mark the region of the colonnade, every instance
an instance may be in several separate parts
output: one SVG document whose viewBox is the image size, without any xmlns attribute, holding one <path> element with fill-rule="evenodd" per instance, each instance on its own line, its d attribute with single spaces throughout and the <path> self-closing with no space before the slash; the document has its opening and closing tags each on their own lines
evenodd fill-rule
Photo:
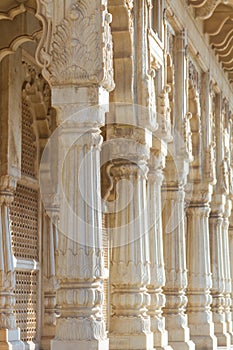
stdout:
<svg viewBox="0 0 233 350">
<path fill-rule="evenodd" d="M 46 181 L 41 183 L 42 200 L 47 213 L 43 213 L 44 237 L 42 270 L 44 281 L 42 297 L 45 301 L 44 317 L 41 337 L 43 349 L 114 350 L 190 349 L 213 350 L 218 347 L 229 349 L 233 343 L 232 315 L 233 241 L 232 196 L 233 146 L 231 96 L 224 94 L 210 70 L 203 69 L 188 40 L 186 31 L 169 11 L 165 12 L 158 37 L 152 32 L 149 14 L 152 6 L 150 1 L 140 1 L 90 0 L 71 1 L 58 11 L 50 1 L 38 1 L 37 16 L 43 24 L 44 33 L 36 52 L 36 61 L 51 88 L 51 106 L 57 110 L 57 141 L 42 165 L 42 175 L 46 168 Z M 1 208 L 0 239 L 0 348 L 18 350 L 26 347 L 20 340 L 14 317 L 14 260 L 10 239 L 8 206 L 13 199 L 15 187 L 20 175 L 10 168 L 11 158 L 2 159 L 0 175 L 0 204 Z M 2 141 L 8 153 L 12 152 L 10 136 Z M 108 248 L 103 243 L 103 228 L 108 232 Z M 108 299 L 108 315 L 103 314 L 104 298 Z M 17 62 L 13 57 L 9 62 L 9 74 Z M 103 211 L 107 219 L 103 227 L 102 217 Z M 109 291 L 103 289 L 107 278 Z M 11 115 L 11 109 L 0 122 Z M 12 97 L 11 86 L 6 93 Z"/>
</svg>

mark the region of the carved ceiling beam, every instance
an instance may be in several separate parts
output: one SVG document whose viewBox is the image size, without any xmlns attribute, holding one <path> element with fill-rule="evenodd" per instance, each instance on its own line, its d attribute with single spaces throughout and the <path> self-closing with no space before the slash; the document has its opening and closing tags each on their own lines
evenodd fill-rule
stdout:
<svg viewBox="0 0 233 350">
<path fill-rule="evenodd" d="M 219 55 L 219 60 L 224 62 L 226 63 L 230 63 L 232 61 L 232 57 L 233 47 L 232 47 L 227 54 L 223 55 Z"/>
<path fill-rule="evenodd" d="M 227 22 L 222 28 L 221 32 L 217 35 L 213 36 L 210 37 L 210 43 L 214 48 L 217 47 L 224 47 L 226 46 L 229 39 L 233 34 L 232 24 Z"/>
<path fill-rule="evenodd" d="M 221 0 L 207 0 L 204 5 L 205 6 L 200 7 L 195 9 L 195 17 L 203 19 L 207 19 L 212 16 L 213 13 L 216 8 L 221 2 Z"/>
<path fill-rule="evenodd" d="M 212 35 L 216 35 L 219 34 L 223 27 L 226 22 L 230 19 L 232 20 L 233 18 L 233 13 L 229 7 L 221 6 L 221 4 L 218 8 L 209 19 L 205 20 L 204 25 L 204 32 L 207 33 L 212 36 Z"/>
<path fill-rule="evenodd" d="M 223 56 L 223 57 L 228 55 L 230 52 L 233 46 L 233 36 L 232 36 L 224 47 L 220 48 L 217 48 L 215 49 L 217 53 L 219 56 Z"/>
<path fill-rule="evenodd" d="M 188 4 L 194 6 L 192 7 L 198 8 L 204 6 L 207 0 L 192 0 L 188 2 Z"/>
</svg>

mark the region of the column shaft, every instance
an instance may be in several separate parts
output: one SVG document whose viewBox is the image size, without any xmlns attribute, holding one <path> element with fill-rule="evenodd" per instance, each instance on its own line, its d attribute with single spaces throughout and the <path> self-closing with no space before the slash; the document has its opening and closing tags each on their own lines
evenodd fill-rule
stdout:
<svg viewBox="0 0 233 350">
<path fill-rule="evenodd" d="M 225 286 L 224 297 L 225 301 L 224 305 L 225 319 L 227 327 L 227 332 L 230 334 L 231 338 L 231 345 L 233 342 L 233 337 L 232 320 L 231 307 L 232 303 L 231 296 L 232 289 L 231 282 L 232 284 L 231 273 L 230 261 L 229 242 L 229 218 L 231 214 L 231 200 L 227 199 L 223 220 L 222 229 L 223 233 L 222 238 L 223 236 L 223 247 L 224 253 L 223 257 L 224 261 L 224 272 Z"/>
<path fill-rule="evenodd" d="M 57 302 L 60 308 L 60 316 L 57 321 L 55 338 L 52 342 L 52 350 L 71 349 L 77 348 L 81 350 L 97 349 L 102 350 L 108 349 L 108 342 L 102 310 L 103 300 L 103 268 L 104 270 L 102 239 L 102 223 L 100 195 L 100 148 L 102 140 L 99 128 L 82 128 L 83 124 L 75 123 L 73 119 L 64 123 L 61 130 L 60 139 L 63 149 L 61 153 L 62 171 L 60 192 L 62 196 L 60 210 L 57 275 L 59 282 L 59 286 L 57 294 Z"/>
<path fill-rule="evenodd" d="M 166 321 L 166 327 L 168 331 L 169 344 L 175 349 L 194 349 L 194 343 L 190 339 L 190 334 L 187 322 L 186 308 L 187 302 L 187 298 L 185 293 L 187 285 L 186 254 L 185 241 L 184 218 L 184 192 L 183 187 L 176 186 L 172 187 L 167 186 L 163 186 L 163 232 L 163 238 L 165 250 L 164 255 L 166 278 L 166 284 L 164 288 L 164 293 L 166 297 L 166 304 L 164 310 L 164 314 Z"/>
<path fill-rule="evenodd" d="M 13 199 L 13 193 L 8 192 L 6 188 L 0 195 L 0 345 L 1 350 L 22 350 L 25 348 L 24 344 L 20 339 L 20 331 L 17 327 L 14 313 L 15 303 L 15 297 L 14 293 L 15 283 L 15 273 L 13 259 L 9 218 L 9 206 Z"/>
<path fill-rule="evenodd" d="M 187 311 L 191 335 L 191 339 L 195 342 L 196 349 L 217 349 L 217 340 L 214 334 L 214 325 L 212 321 L 212 313 L 210 308 L 212 300 L 210 293 L 210 288 L 212 287 L 212 283 L 210 265 L 209 227 L 209 215 L 210 209 L 208 203 L 205 205 L 195 206 L 191 203 L 187 211 L 187 253 L 188 283 L 187 294 L 188 300 Z"/>
<path fill-rule="evenodd" d="M 161 187 L 163 179 L 163 175 L 162 168 L 164 167 L 165 155 L 165 151 L 164 142 L 160 140 L 161 148 L 159 151 L 152 148 L 149 164 L 148 182 L 147 186 L 148 196 L 148 217 L 149 215 L 148 224 L 149 230 L 150 252 L 150 262 L 151 282 L 148 288 L 148 293 L 150 294 L 151 300 L 148 312 L 151 318 L 151 329 L 154 335 L 154 347 L 157 349 L 172 349 L 168 344 L 168 334 L 165 328 L 165 319 L 162 313 L 162 309 L 165 305 L 166 300 L 162 289 L 165 284 L 165 274 L 163 250 L 162 212 L 162 208 Z"/>
<path fill-rule="evenodd" d="M 210 237 L 210 245 L 211 263 L 212 279 L 213 283 L 211 291 L 212 297 L 212 308 L 215 334 L 217 338 L 217 342 L 218 346 L 230 346 L 230 336 L 227 332 L 227 328 L 224 309 L 225 305 L 224 295 L 225 291 L 224 264 L 224 258 L 223 235 L 223 220 L 221 212 L 212 210 L 209 221 Z M 212 206 L 217 199 L 215 196 Z M 222 200 L 218 203 L 221 207 Z"/>
</svg>

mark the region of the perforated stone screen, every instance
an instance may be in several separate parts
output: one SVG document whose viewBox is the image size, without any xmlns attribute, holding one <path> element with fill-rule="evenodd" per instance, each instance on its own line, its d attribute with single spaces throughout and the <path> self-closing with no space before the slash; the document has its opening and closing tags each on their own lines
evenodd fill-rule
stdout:
<svg viewBox="0 0 233 350">
<path fill-rule="evenodd" d="M 16 289 L 15 287 L 16 303 L 15 312 L 16 316 L 17 326 L 20 327 L 21 335 L 21 340 L 25 342 L 37 342 L 38 340 L 37 326 L 38 320 L 38 275 L 38 271 L 31 272 L 27 271 L 17 271 L 16 274 Z"/>
<path fill-rule="evenodd" d="M 38 226 L 38 191 L 34 189 L 18 184 L 15 194 L 14 200 L 10 210 L 11 229 L 12 235 L 12 242 L 14 255 L 18 258 L 39 260 L 39 254 L 38 247 L 39 249 Z"/>
<path fill-rule="evenodd" d="M 35 177 L 36 173 L 36 168 L 35 164 L 36 158 L 36 149 L 35 140 L 36 140 L 32 125 L 33 124 L 33 120 L 30 108 L 25 98 L 23 98 L 22 101 L 22 148 L 21 169 L 22 173 L 29 176 L 34 177 Z"/>
</svg>

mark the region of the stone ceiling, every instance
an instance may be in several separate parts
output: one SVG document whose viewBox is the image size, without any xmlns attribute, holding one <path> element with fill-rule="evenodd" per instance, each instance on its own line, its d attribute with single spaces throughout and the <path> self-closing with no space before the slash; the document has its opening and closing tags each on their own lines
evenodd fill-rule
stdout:
<svg viewBox="0 0 233 350">
<path fill-rule="evenodd" d="M 204 33 L 209 35 L 209 42 L 215 53 L 220 63 L 223 70 L 227 73 L 230 83 L 233 83 L 233 0 L 190 0 L 189 3 L 194 9 L 194 14 L 195 18 L 203 20 L 203 25 Z"/>
</svg>

